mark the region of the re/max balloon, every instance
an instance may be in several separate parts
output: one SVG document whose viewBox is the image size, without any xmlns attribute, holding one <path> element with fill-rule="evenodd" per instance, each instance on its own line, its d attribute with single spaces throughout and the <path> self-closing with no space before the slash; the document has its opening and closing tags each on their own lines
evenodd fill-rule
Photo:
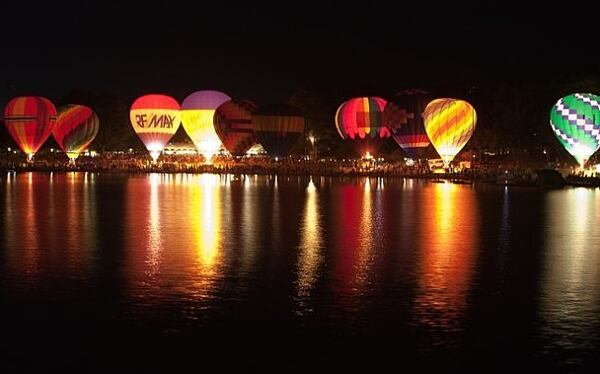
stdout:
<svg viewBox="0 0 600 374">
<path fill-rule="evenodd" d="M 154 161 L 158 158 L 165 146 L 178 129 L 180 122 L 180 106 L 174 98 L 165 95 L 157 94 L 152 94 L 140 97 L 133 102 L 130 112 L 130 120 L 135 132 L 146 147 Z"/>
</svg>

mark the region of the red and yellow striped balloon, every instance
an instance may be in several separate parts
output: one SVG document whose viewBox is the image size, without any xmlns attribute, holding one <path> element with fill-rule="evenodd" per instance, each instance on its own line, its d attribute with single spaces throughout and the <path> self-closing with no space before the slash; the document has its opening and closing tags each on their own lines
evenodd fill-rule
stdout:
<svg viewBox="0 0 600 374">
<path fill-rule="evenodd" d="M 44 97 L 30 96 L 13 98 L 6 106 L 4 120 L 6 128 L 19 147 L 27 154 L 30 160 L 51 134 L 56 120 L 56 109 L 52 102 Z"/>
<path fill-rule="evenodd" d="M 74 161 L 79 155 L 83 151 L 91 144 L 98 132 L 99 128 L 99 121 L 98 117 L 91 108 L 81 105 L 67 105 L 59 108 L 57 120 L 53 130 L 53 135 L 56 141 L 69 158 Z"/>
<path fill-rule="evenodd" d="M 475 129 L 477 118 L 476 111 L 468 102 L 461 100 L 449 98 L 443 98 L 434 100 L 427 105 L 424 112 L 424 119 L 425 129 L 430 140 L 447 167 L 448 165 L 466 144 L 471 137 Z"/>
</svg>

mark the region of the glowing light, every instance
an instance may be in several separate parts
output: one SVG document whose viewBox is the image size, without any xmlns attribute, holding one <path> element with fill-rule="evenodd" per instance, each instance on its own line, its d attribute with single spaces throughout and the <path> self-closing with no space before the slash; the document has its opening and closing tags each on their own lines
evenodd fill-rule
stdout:
<svg viewBox="0 0 600 374">
<path fill-rule="evenodd" d="M 218 152 L 221 146 L 221 141 L 214 130 L 213 123 L 214 110 L 182 110 L 182 121 L 187 134 L 188 134 L 200 153 L 204 155 L 204 157 L 208 159 Z"/>
<path fill-rule="evenodd" d="M 161 152 L 157 150 L 153 150 L 149 152 L 152 159 L 154 163 L 156 162 L 161 153 Z"/>
</svg>

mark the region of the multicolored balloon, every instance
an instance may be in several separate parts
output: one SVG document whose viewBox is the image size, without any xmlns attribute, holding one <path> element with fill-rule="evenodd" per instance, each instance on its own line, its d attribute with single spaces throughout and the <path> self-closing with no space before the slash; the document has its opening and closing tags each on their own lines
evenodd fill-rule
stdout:
<svg viewBox="0 0 600 374">
<path fill-rule="evenodd" d="M 600 96 L 587 93 L 575 93 L 564 97 L 558 100 L 556 104 L 552 107 L 550 115 L 550 124 L 559 141 L 563 146 L 576 160 L 583 167 L 591 155 L 595 153 L 600 147 Z"/>
<path fill-rule="evenodd" d="M 4 120 L 6 128 L 14 140 L 30 160 L 48 138 L 52 132 L 56 119 L 56 109 L 52 102 L 44 97 L 30 96 L 13 98 L 6 106 Z"/>
<path fill-rule="evenodd" d="M 72 162 L 88 147 L 97 135 L 99 128 L 99 119 L 92 109 L 86 106 L 80 105 L 66 105 L 58 109 L 58 116 L 52 133 L 56 141 Z"/>
<path fill-rule="evenodd" d="M 430 99 L 423 91 L 411 91 L 410 92 L 399 94 L 392 98 L 387 104 L 385 108 L 384 115 L 385 121 L 389 128 L 393 138 L 400 147 L 411 157 L 422 157 L 430 142 L 425 129 L 423 118 L 423 113 Z"/>
<path fill-rule="evenodd" d="M 181 116 L 184 129 L 199 151 L 209 160 L 220 148 L 222 143 L 217 134 L 213 123 L 215 110 L 222 104 L 227 101 L 232 100 L 229 96 L 222 92 L 210 90 L 202 90 L 193 93 L 186 97 L 182 104 Z"/>
<path fill-rule="evenodd" d="M 360 97 L 351 99 L 343 103 L 338 109 L 336 115 L 336 128 L 343 139 L 363 139 L 367 137 L 376 138 L 385 138 L 390 136 L 389 131 L 384 122 L 383 113 L 387 102 L 383 99 L 378 97 Z"/>
<path fill-rule="evenodd" d="M 176 132 L 180 124 L 180 107 L 178 103 L 174 98 L 160 94 L 152 94 L 140 97 L 133 102 L 130 112 L 130 120 L 135 132 L 146 147 L 155 162 L 167 143 Z"/>
<path fill-rule="evenodd" d="M 384 110 L 387 103 L 384 99 L 377 97 L 357 97 L 349 100 L 341 104 L 336 113 L 335 122 L 337 131 L 344 140 L 354 140 L 359 141 L 357 146 L 361 153 L 373 152 L 380 146 L 380 140 L 390 137 L 391 135 L 385 123 L 383 115 Z"/>
<path fill-rule="evenodd" d="M 252 116 L 252 121 L 257 141 L 262 145 L 269 155 L 277 157 L 282 157 L 287 156 L 297 141 L 304 132 L 305 126 L 305 120 L 302 114 L 296 109 L 287 105 L 267 105 L 259 108 Z"/>
<path fill-rule="evenodd" d="M 431 142 L 447 167 L 454 158 L 466 144 L 471 137 L 475 129 L 477 118 L 476 111 L 468 102 L 461 100 L 449 98 L 443 98 L 434 100 L 427 105 L 424 112 L 424 122 L 426 132 Z"/>
<path fill-rule="evenodd" d="M 216 110 L 214 116 L 214 127 L 216 132 L 224 147 L 234 156 L 243 156 L 256 142 L 254 131 L 252 124 L 252 113 L 256 111 L 257 107 L 254 103 L 248 100 L 230 100 L 220 105 Z"/>
</svg>

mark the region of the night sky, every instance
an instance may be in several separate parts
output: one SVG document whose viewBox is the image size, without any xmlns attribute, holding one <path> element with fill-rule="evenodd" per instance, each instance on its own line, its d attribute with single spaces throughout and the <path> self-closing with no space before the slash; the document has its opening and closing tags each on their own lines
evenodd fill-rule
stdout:
<svg viewBox="0 0 600 374">
<path fill-rule="evenodd" d="M 552 79 L 570 73 L 598 73 L 600 67 L 595 58 L 598 45 L 592 23 L 576 17 L 555 17 L 497 5 L 462 5 L 455 3 L 442 7 L 437 4 L 409 6 L 400 1 L 393 6 L 368 3 L 360 6 L 324 7 L 283 4 L 281 8 L 233 5 L 201 9 L 203 1 L 186 6 L 166 1 L 159 8 L 149 2 L 135 6 L 119 1 L 92 5 L 87 2 L 37 5 L 27 2 L 17 5 L 2 5 L 0 27 L 2 42 L 0 101 L 2 106 L 13 96 L 28 94 L 42 95 L 56 100 L 71 90 L 106 91 L 128 98 L 151 92 L 160 92 L 172 95 L 180 101 L 189 93 L 202 89 L 219 89 L 234 97 L 247 97 L 260 103 L 285 100 L 300 89 L 313 88 L 345 93 L 389 95 L 406 87 L 465 86 L 506 79 Z"/>
</svg>

